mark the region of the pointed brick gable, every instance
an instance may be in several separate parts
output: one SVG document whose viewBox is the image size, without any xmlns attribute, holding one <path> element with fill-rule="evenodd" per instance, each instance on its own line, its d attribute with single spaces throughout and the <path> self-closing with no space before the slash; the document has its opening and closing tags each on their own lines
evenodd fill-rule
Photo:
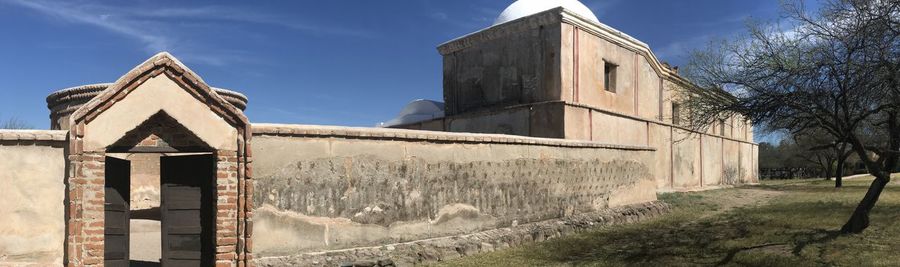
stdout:
<svg viewBox="0 0 900 267">
<path fill-rule="evenodd" d="M 70 266 L 103 266 L 105 259 L 105 218 L 104 212 L 106 174 L 105 170 L 107 154 L 122 153 L 160 153 L 193 152 L 209 153 L 215 160 L 215 195 L 207 199 L 215 204 L 214 237 L 212 255 L 203 254 L 216 262 L 214 266 L 250 266 L 252 258 L 252 202 L 253 182 L 250 123 L 242 111 L 226 101 L 214 91 L 197 75 L 168 53 L 163 52 L 154 56 L 130 71 L 96 97 L 74 112 L 70 119 L 68 162 L 69 167 L 66 179 L 66 244 L 65 265 Z"/>
<path fill-rule="evenodd" d="M 71 125 L 75 126 L 88 123 L 126 97 L 143 83 L 152 78 L 161 75 L 166 75 L 186 91 L 193 95 L 197 100 L 207 104 L 210 109 L 230 124 L 236 128 L 249 128 L 249 121 L 242 111 L 226 101 L 213 90 L 199 76 L 184 65 L 172 55 L 162 51 L 136 67 L 123 76 L 99 95 L 74 112 L 70 119 Z M 78 135 L 83 127 L 73 127 L 73 131 Z M 244 136 L 250 136 L 248 132 L 244 132 Z"/>
</svg>

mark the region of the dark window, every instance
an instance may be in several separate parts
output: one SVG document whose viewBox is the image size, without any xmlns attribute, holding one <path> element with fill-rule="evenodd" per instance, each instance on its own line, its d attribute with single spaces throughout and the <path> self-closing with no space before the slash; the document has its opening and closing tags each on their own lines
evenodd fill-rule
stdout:
<svg viewBox="0 0 900 267">
<path fill-rule="evenodd" d="M 719 135 L 724 136 L 725 134 L 725 121 L 726 120 L 722 119 L 718 121 L 720 122 L 719 123 L 720 127 Z"/>
<path fill-rule="evenodd" d="M 681 110 L 680 104 L 672 102 L 672 123 L 675 125 L 679 125 L 681 124 L 680 120 L 681 116 L 680 112 Z"/>
<path fill-rule="evenodd" d="M 616 79 L 617 69 L 618 65 L 605 61 L 604 62 L 604 84 L 605 90 L 611 92 L 616 93 Z"/>
</svg>

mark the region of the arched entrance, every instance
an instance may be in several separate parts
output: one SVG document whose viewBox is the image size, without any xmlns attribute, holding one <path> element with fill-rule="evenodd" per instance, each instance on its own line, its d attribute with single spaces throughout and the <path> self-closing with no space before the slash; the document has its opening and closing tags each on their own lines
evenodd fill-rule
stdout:
<svg viewBox="0 0 900 267">
<path fill-rule="evenodd" d="M 159 220 L 160 258 L 163 264 L 176 266 L 243 265 L 249 261 L 251 248 L 248 242 L 252 229 L 250 217 L 252 191 L 249 124 L 242 112 L 221 98 L 195 74 L 167 53 L 161 53 L 138 66 L 73 114 L 71 120 L 69 162 L 66 261 L 71 266 L 127 266 L 133 245 L 129 235 L 129 220 L 133 214 Z M 131 156 L 136 154 L 149 155 L 158 160 L 158 205 L 136 214 L 130 207 L 133 176 Z"/>
</svg>

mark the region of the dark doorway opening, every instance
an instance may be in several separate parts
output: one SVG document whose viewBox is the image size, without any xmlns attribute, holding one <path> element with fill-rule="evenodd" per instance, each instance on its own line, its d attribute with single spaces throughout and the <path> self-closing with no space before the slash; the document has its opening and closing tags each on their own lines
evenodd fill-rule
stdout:
<svg viewBox="0 0 900 267">
<path fill-rule="evenodd" d="M 162 243 L 162 257 L 161 262 L 163 266 L 210 266 L 214 265 L 215 246 L 215 208 L 214 204 L 216 200 L 214 183 L 216 170 L 215 159 L 211 153 L 204 155 L 174 156 L 162 157 L 160 161 L 161 174 L 160 200 Z"/>
<path fill-rule="evenodd" d="M 148 179 L 143 171 L 133 169 L 152 157 L 127 157 L 134 161 L 120 159 L 115 153 L 105 159 L 105 225 L 104 262 L 105 266 L 209 266 L 215 265 L 215 249 L 216 157 L 211 153 L 171 153 L 155 157 L 158 164 L 158 180 L 153 179 L 158 186 L 158 207 L 133 210 L 135 187 L 149 182 L 140 179 Z M 155 220 L 156 230 L 151 229 Z M 158 256 L 148 258 L 154 254 Z"/>
<path fill-rule="evenodd" d="M 130 208 L 129 204 L 130 198 L 130 172 L 131 165 L 129 161 L 110 157 L 105 158 L 104 214 L 105 218 L 104 227 L 104 250 L 105 266 L 117 267 L 120 266 L 129 266 L 129 233 L 130 217 L 129 219 Z"/>
</svg>

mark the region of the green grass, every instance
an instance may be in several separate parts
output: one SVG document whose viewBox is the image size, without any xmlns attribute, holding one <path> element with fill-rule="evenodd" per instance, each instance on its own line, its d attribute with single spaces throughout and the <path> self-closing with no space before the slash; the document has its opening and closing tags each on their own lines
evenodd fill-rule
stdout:
<svg viewBox="0 0 900 267">
<path fill-rule="evenodd" d="M 888 266 L 900 264 L 900 255 L 896 248 L 900 241 L 900 184 L 890 184 L 871 215 L 871 225 L 863 234 L 846 236 L 837 233 L 867 189 L 871 179 L 845 180 L 843 189 L 834 189 L 831 181 L 814 180 L 765 182 L 758 186 L 702 192 L 660 194 L 659 199 L 672 205 L 673 213 L 638 224 L 600 228 L 553 240 L 436 264 L 440 266 L 693 266 L 699 265 L 760 266 Z"/>
</svg>

